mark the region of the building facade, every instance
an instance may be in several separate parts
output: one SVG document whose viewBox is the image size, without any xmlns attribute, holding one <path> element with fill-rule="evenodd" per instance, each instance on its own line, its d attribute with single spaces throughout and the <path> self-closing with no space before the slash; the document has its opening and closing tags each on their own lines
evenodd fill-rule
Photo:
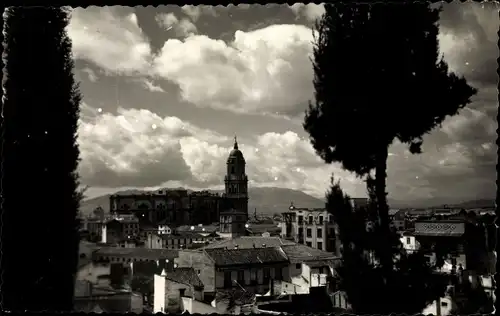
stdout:
<svg viewBox="0 0 500 316">
<path fill-rule="evenodd" d="M 313 248 L 336 253 L 339 251 L 337 243 L 339 242 L 336 226 L 333 220 L 333 216 L 324 209 L 319 209 L 297 208 L 292 203 L 289 208 L 289 211 L 282 213 L 283 219 L 281 225 L 281 237 L 285 239 L 292 240 L 297 243 L 306 245 Z"/>
<path fill-rule="evenodd" d="M 137 218 L 133 217 L 125 218 L 121 217 L 117 217 L 104 222 L 102 226 L 101 243 L 107 243 L 114 244 L 119 243 L 123 241 L 134 239 L 139 236 L 139 222 Z"/>
</svg>

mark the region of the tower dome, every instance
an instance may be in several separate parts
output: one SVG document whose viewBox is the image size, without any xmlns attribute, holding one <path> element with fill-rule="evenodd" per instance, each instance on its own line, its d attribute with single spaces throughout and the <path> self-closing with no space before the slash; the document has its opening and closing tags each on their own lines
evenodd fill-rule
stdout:
<svg viewBox="0 0 500 316">
<path fill-rule="evenodd" d="M 238 145 L 236 135 L 234 139 L 234 144 L 233 149 L 230 153 L 228 158 L 228 162 L 234 159 L 240 161 L 245 161 L 243 155 L 243 153 L 238 149 Z"/>
</svg>

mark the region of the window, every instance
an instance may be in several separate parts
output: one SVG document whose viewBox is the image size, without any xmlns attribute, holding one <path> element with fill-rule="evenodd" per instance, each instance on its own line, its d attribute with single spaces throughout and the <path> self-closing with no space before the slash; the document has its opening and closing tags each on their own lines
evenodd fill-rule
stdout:
<svg viewBox="0 0 500 316">
<path fill-rule="evenodd" d="M 333 218 L 333 216 L 331 215 L 329 215 L 328 218 L 330 224 L 333 224 L 334 223 Z"/>
<path fill-rule="evenodd" d="M 303 238 L 303 227 L 299 227 L 298 230 L 298 232 L 299 238 Z"/>
<path fill-rule="evenodd" d="M 231 174 L 235 174 L 235 168 L 233 165 L 231 168 Z"/>
<path fill-rule="evenodd" d="M 322 250 L 323 248 L 322 242 L 317 242 L 317 249 L 318 249 Z"/>
<path fill-rule="evenodd" d="M 245 285 L 244 271 L 242 270 L 238 270 L 237 275 L 237 280 L 240 285 Z"/>
<path fill-rule="evenodd" d="M 307 230 L 306 236 L 308 237 L 312 237 L 312 231 L 309 227 Z"/>
<path fill-rule="evenodd" d="M 329 236 L 327 237 L 334 237 L 335 235 L 335 233 L 334 228 L 329 228 L 328 233 Z"/>
<path fill-rule="evenodd" d="M 322 225 L 323 223 L 323 216 L 319 216 L 319 224 Z"/>
<path fill-rule="evenodd" d="M 270 268 L 264 268 L 263 271 L 263 280 L 264 284 L 268 284 L 270 279 Z"/>
<path fill-rule="evenodd" d="M 309 224 L 313 224 L 313 217 L 311 214 L 308 218 L 309 222 Z"/>
<path fill-rule="evenodd" d="M 231 271 L 225 271 L 224 274 L 224 288 L 231 288 L 232 286 L 232 280 Z"/>
<path fill-rule="evenodd" d="M 323 267 L 320 267 L 318 268 L 319 274 L 323 274 Z"/>
<path fill-rule="evenodd" d="M 441 302 L 441 307 L 447 307 L 448 305 L 448 303 L 446 302 Z"/>
<path fill-rule="evenodd" d="M 322 238 L 322 230 L 323 229 L 319 228 L 317 230 L 317 238 Z"/>
<path fill-rule="evenodd" d="M 297 263 L 296 265 L 296 269 L 301 269 L 301 263 Z"/>
<path fill-rule="evenodd" d="M 277 267 L 276 269 L 275 267 L 275 280 L 282 280 L 283 278 L 282 272 L 282 268 Z"/>
<path fill-rule="evenodd" d="M 298 216 L 298 224 L 301 225 L 303 224 L 303 216 Z"/>
<path fill-rule="evenodd" d="M 411 240 L 410 237 L 407 237 L 406 240 L 406 244 L 409 244 L 407 245 L 411 244 Z"/>
<path fill-rule="evenodd" d="M 179 289 L 180 297 L 184 297 L 185 295 L 185 290 L 187 289 Z"/>
<path fill-rule="evenodd" d="M 256 285 L 257 283 L 257 270 L 255 269 L 251 269 L 250 274 L 250 280 L 252 285 Z"/>
<path fill-rule="evenodd" d="M 306 245 L 309 247 L 313 246 L 312 245 L 312 243 L 310 242 L 306 242 Z"/>
</svg>

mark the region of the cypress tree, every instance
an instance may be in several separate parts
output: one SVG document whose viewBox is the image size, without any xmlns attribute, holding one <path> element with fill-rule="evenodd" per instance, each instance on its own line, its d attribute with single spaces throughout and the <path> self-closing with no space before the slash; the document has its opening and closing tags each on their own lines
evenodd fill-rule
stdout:
<svg viewBox="0 0 500 316">
<path fill-rule="evenodd" d="M 3 158 L 2 191 L 3 198 L 2 217 L 2 309 L 13 311 L 72 311 L 79 242 L 77 216 L 81 195 L 78 191 L 78 176 L 76 172 L 79 156 L 79 152 L 76 137 L 81 97 L 73 76 L 73 61 L 70 40 L 65 30 L 69 22 L 69 10 L 57 7 L 8 7 L 4 13 L 4 95 L 2 117 L 3 146 L 0 153 Z"/>
<path fill-rule="evenodd" d="M 468 85 L 466 79 L 450 72 L 446 63 L 439 55 L 438 32 L 439 10 L 431 9 L 427 2 L 377 4 L 345 3 L 325 4 L 325 15 L 317 22 L 313 56 L 315 103 L 310 105 L 304 121 L 304 128 L 310 135 L 312 144 L 319 156 L 327 163 L 338 162 L 346 169 L 364 178 L 375 170 L 374 186 L 377 220 L 381 234 L 381 245 L 389 245 L 391 241 L 386 191 L 387 163 L 390 145 L 396 140 L 408 145 L 410 152 L 416 154 L 421 152 L 422 137 L 440 125 L 446 117 L 455 115 L 471 102 L 471 97 L 477 93 L 476 89 Z M 394 267 L 390 248 L 380 247 L 376 253 L 387 276 L 391 274 Z"/>
</svg>

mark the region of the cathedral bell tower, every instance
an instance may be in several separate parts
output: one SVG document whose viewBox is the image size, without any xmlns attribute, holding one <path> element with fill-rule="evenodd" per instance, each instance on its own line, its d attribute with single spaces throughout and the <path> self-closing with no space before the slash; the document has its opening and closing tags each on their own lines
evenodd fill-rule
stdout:
<svg viewBox="0 0 500 316">
<path fill-rule="evenodd" d="M 246 163 L 242 153 L 238 148 L 238 144 L 235 136 L 234 142 L 234 146 L 227 160 L 227 173 L 225 177 L 225 197 L 227 201 L 227 208 L 246 214 L 247 219 L 248 217 L 248 179 L 245 170 Z"/>
</svg>

